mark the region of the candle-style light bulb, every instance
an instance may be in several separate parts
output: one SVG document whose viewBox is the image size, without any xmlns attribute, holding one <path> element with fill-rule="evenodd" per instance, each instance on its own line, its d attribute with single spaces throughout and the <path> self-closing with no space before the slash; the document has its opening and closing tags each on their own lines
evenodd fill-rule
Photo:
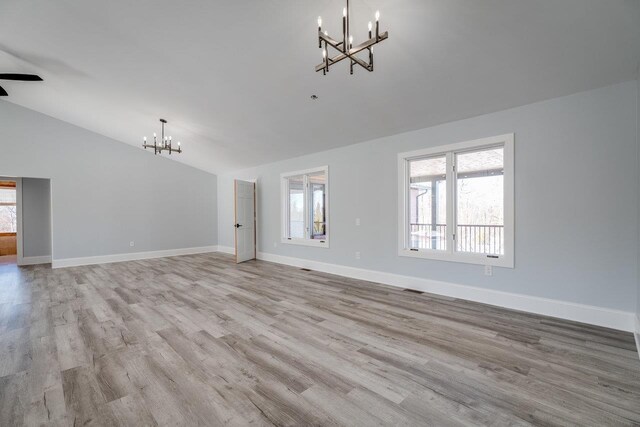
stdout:
<svg viewBox="0 0 640 427">
<path fill-rule="evenodd" d="M 180 147 L 181 143 L 182 142 L 178 142 L 178 147 Z"/>
<path fill-rule="evenodd" d="M 343 8 L 343 17 L 346 17 L 347 15 L 347 8 L 345 8 L 347 7 Z"/>
<path fill-rule="evenodd" d="M 325 30 L 324 33 L 325 36 L 328 36 L 328 31 Z"/>
<path fill-rule="evenodd" d="M 153 135 L 155 139 L 156 137 L 156 133 L 154 131 Z"/>
<path fill-rule="evenodd" d="M 327 53 L 326 49 L 323 49 L 322 56 L 323 54 L 323 59 L 325 59 L 327 55 Z"/>
<path fill-rule="evenodd" d="M 144 143 L 145 142 L 146 144 L 147 139 L 145 135 L 143 138 Z"/>
<path fill-rule="evenodd" d="M 372 23 L 370 20 L 368 23 L 368 30 L 371 31 L 372 29 Z"/>
<path fill-rule="evenodd" d="M 351 47 L 353 43 L 353 36 L 351 36 L 353 35 L 349 36 L 349 43 Z"/>
<path fill-rule="evenodd" d="M 322 23 L 322 19 L 319 15 L 317 22 L 318 22 L 318 27 L 321 27 Z"/>
<path fill-rule="evenodd" d="M 380 12 L 378 11 L 376 11 L 375 16 L 376 21 L 379 21 L 380 16 Z"/>
</svg>

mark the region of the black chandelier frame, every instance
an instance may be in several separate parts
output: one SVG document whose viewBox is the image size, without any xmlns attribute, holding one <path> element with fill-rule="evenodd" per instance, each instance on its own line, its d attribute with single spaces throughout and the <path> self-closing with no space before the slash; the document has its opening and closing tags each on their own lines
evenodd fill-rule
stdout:
<svg viewBox="0 0 640 427">
<path fill-rule="evenodd" d="M 153 145 L 147 144 L 146 135 L 143 139 L 143 143 L 142 145 L 144 149 L 150 148 L 154 148 L 154 154 L 160 154 L 164 151 L 168 151 L 169 154 L 176 153 L 182 153 L 181 143 L 178 141 L 178 148 L 172 148 L 172 136 L 165 137 L 165 124 L 168 122 L 162 118 L 158 120 L 161 122 L 161 136 L 160 143 L 157 142 L 157 137 L 155 133 L 153 135 Z"/>
<path fill-rule="evenodd" d="M 375 35 L 372 32 L 372 26 L 369 22 L 369 39 L 359 45 L 353 46 L 353 37 L 350 32 L 350 17 L 349 0 L 346 0 L 347 7 L 343 11 L 343 28 L 342 41 L 336 40 L 329 36 L 327 32 L 322 32 L 321 18 L 318 18 L 318 40 L 319 48 L 323 50 L 323 62 L 315 66 L 316 73 L 322 71 L 325 76 L 329 71 L 331 66 L 348 58 L 350 61 L 350 74 L 353 74 L 354 65 L 358 65 L 372 73 L 374 69 L 374 63 L 373 46 L 387 39 L 388 37 L 388 30 L 380 34 L 379 25 L 379 12 L 376 12 Z M 356 56 L 359 52 L 368 51 L 368 62 Z M 329 46 L 339 53 L 335 56 L 330 58 L 329 51 Z"/>
</svg>

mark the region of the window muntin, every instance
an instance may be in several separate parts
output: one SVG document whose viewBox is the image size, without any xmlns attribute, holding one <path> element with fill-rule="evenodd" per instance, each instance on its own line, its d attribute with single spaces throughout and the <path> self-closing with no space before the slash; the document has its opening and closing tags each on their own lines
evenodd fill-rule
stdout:
<svg viewBox="0 0 640 427">
<path fill-rule="evenodd" d="M 328 167 L 322 167 L 303 171 L 282 174 L 283 202 L 283 231 L 282 242 L 289 243 L 328 247 Z"/>
<path fill-rule="evenodd" d="M 513 267 L 514 251 L 513 207 L 514 173 L 513 134 L 398 154 L 399 178 L 399 255 L 498 266 Z"/>
</svg>

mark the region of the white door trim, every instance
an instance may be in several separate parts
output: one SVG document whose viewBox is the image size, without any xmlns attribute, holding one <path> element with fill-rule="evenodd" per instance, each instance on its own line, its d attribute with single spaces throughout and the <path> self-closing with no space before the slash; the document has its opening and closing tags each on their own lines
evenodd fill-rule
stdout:
<svg viewBox="0 0 640 427">
<path fill-rule="evenodd" d="M 22 211 L 22 178 L 15 178 L 16 186 L 16 207 L 17 223 L 16 232 L 17 252 L 17 256 L 16 261 L 18 266 L 24 265 L 23 238 Z"/>
<path fill-rule="evenodd" d="M 255 180 L 246 180 L 234 179 L 234 243 L 236 263 L 247 261 L 251 259 L 256 259 L 257 255 L 257 230 L 256 226 L 257 220 L 257 186 Z M 252 209 L 253 213 L 252 218 L 253 234 L 252 238 L 253 244 L 253 249 L 251 258 L 244 256 L 239 259 L 238 240 L 239 229 L 237 225 L 242 221 L 246 227 L 247 220 L 241 220 L 238 215 L 238 186 L 240 183 L 245 184 L 250 184 L 252 189 L 251 193 L 253 197 Z M 251 247 L 247 247 L 248 251 L 242 253 L 248 255 Z M 242 230 L 243 232 L 246 228 Z"/>
</svg>

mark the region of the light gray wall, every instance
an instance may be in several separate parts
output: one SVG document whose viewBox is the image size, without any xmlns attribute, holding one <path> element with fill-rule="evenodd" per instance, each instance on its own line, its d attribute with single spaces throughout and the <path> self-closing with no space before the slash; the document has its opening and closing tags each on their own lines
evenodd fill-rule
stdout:
<svg viewBox="0 0 640 427">
<path fill-rule="evenodd" d="M 638 168 L 638 183 L 637 187 L 639 194 L 638 226 L 639 227 L 638 240 L 638 269 L 637 294 L 636 316 L 637 318 L 636 324 L 637 328 L 636 333 L 640 335 L 640 64 L 638 70 L 638 77 L 636 83 L 636 132 Z"/>
<path fill-rule="evenodd" d="M 26 178 L 22 178 L 22 234 L 23 256 L 28 257 L 47 256 L 51 255 L 51 238 L 50 179 Z"/>
<path fill-rule="evenodd" d="M 59 259 L 217 245 L 217 180 L 216 176 L 113 140 L 72 125 L 4 101 L 0 101 L 0 175 L 51 178 L 53 235 L 53 259 Z M 128 246 L 130 241 L 135 241 L 135 247 Z"/>
<path fill-rule="evenodd" d="M 638 205 L 636 147 L 636 82 L 632 81 L 595 90 L 324 152 L 279 162 L 219 177 L 219 245 L 233 247 L 233 178 L 258 178 L 259 251 L 393 273 L 426 278 L 510 292 L 624 310 L 632 313 L 636 306 L 638 226 Z M 493 277 L 484 276 L 482 266 L 397 256 L 397 153 L 427 147 L 515 132 L 516 144 L 516 240 L 515 269 L 495 268 Z M 280 244 L 280 173 L 323 165 L 330 165 L 330 249 Z M 355 260 L 354 251 L 361 251 L 362 259 Z M 361 227 L 355 227 L 355 218 L 361 218 Z"/>
</svg>

